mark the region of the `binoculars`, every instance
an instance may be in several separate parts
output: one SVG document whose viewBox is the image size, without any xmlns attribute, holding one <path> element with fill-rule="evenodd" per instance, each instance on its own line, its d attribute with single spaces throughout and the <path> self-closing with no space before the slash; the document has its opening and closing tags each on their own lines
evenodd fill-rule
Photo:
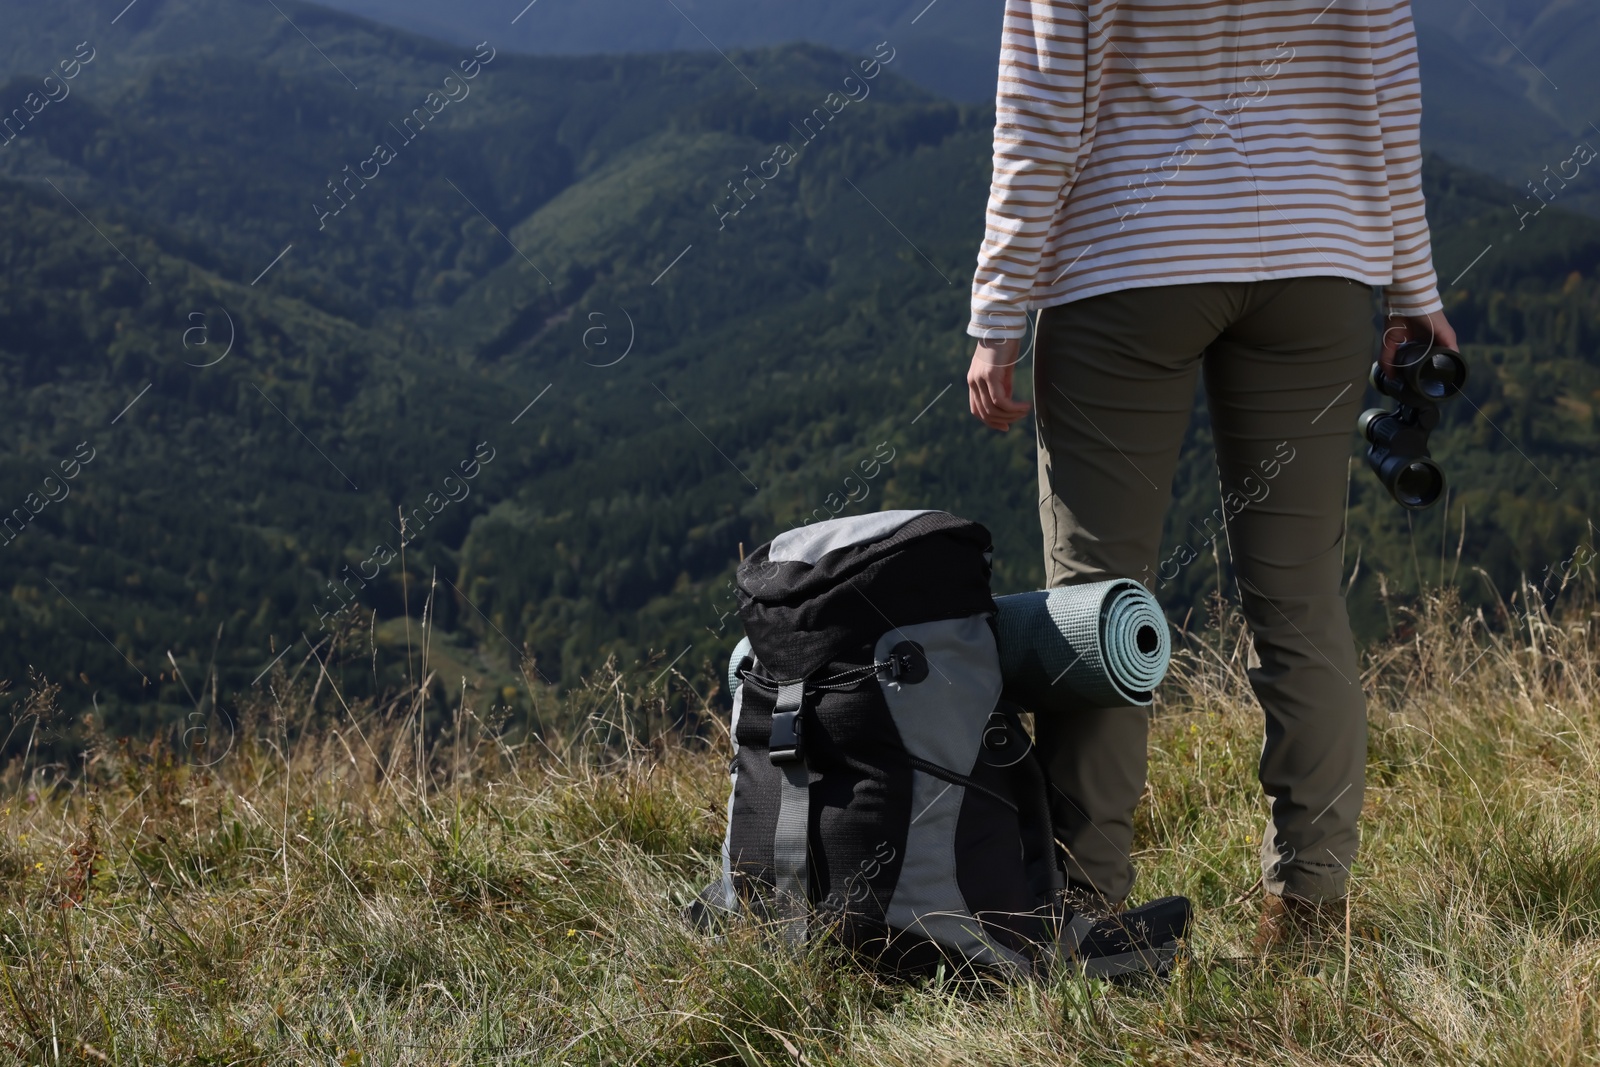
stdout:
<svg viewBox="0 0 1600 1067">
<path fill-rule="evenodd" d="M 1458 352 L 1426 343 L 1413 342 L 1400 346 L 1395 355 L 1395 374 L 1385 372 L 1380 362 L 1374 362 L 1370 375 L 1372 387 L 1398 403 L 1395 410 L 1369 409 L 1358 418 L 1357 428 L 1368 443 L 1367 462 L 1395 500 L 1408 509 L 1419 510 L 1433 506 L 1444 492 L 1447 482 L 1443 471 L 1428 453 L 1428 436 L 1440 420 L 1439 406 L 1461 393 L 1467 378 L 1467 365 Z"/>
</svg>

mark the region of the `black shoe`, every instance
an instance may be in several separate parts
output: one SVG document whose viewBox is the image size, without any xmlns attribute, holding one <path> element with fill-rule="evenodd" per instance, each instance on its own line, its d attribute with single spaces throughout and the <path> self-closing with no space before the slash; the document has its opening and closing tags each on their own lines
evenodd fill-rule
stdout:
<svg viewBox="0 0 1600 1067">
<path fill-rule="evenodd" d="M 1103 917 L 1080 913 L 1063 930 L 1062 947 L 1065 959 L 1088 977 L 1109 978 L 1145 974 L 1163 977 L 1169 972 L 1181 950 L 1181 942 L 1187 937 L 1192 918 L 1192 906 L 1187 898 L 1172 895 Z"/>
<path fill-rule="evenodd" d="M 719 879 L 704 887 L 691 902 L 682 908 L 682 917 L 692 927 L 704 934 L 719 934 L 723 931 L 727 923 L 736 914 L 727 907 L 723 882 Z"/>
</svg>

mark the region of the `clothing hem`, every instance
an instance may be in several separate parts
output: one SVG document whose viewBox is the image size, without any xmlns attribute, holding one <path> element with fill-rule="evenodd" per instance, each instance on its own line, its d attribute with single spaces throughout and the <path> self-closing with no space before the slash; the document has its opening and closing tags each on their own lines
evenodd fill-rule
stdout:
<svg viewBox="0 0 1600 1067">
<path fill-rule="evenodd" d="M 1302 266 L 1269 270 L 1217 270 L 1198 272 L 1180 280 L 1169 278 L 1132 278 L 1100 281 L 1055 296 L 1030 298 L 1014 309 L 1025 315 L 1030 312 L 1064 305 L 1106 294 L 1131 289 L 1227 282 L 1251 282 L 1303 277 L 1337 277 L 1378 288 L 1392 284 L 1392 274 L 1378 276 L 1330 266 L 1320 269 Z M 969 322 L 967 334 L 975 338 L 1011 339 L 1025 336 L 1026 326 L 981 325 L 974 319 Z M 1422 314 L 1426 312 L 1408 312 L 1406 314 Z"/>
</svg>

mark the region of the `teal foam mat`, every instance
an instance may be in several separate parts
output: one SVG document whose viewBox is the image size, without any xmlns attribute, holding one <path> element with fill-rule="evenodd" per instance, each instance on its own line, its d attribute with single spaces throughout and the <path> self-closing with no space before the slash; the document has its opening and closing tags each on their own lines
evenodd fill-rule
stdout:
<svg viewBox="0 0 1600 1067">
<path fill-rule="evenodd" d="M 1078 708 L 1148 705 L 1169 664 L 1171 647 L 1168 624 L 1155 597 L 1139 583 L 1124 578 L 996 598 L 998 640 L 1005 696 L 1027 710 L 1046 714 Z"/>
</svg>

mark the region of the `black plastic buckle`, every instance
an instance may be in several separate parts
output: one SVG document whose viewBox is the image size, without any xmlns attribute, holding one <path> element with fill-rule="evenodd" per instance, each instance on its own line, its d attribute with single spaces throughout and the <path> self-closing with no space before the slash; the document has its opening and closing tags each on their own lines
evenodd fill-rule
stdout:
<svg viewBox="0 0 1600 1067">
<path fill-rule="evenodd" d="M 769 756 L 771 764 L 779 764 L 800 760 L 802 753 L 802 737 L 800 709 L 778 712 L 773 714 L 769 742 Z"/>
</svg>

